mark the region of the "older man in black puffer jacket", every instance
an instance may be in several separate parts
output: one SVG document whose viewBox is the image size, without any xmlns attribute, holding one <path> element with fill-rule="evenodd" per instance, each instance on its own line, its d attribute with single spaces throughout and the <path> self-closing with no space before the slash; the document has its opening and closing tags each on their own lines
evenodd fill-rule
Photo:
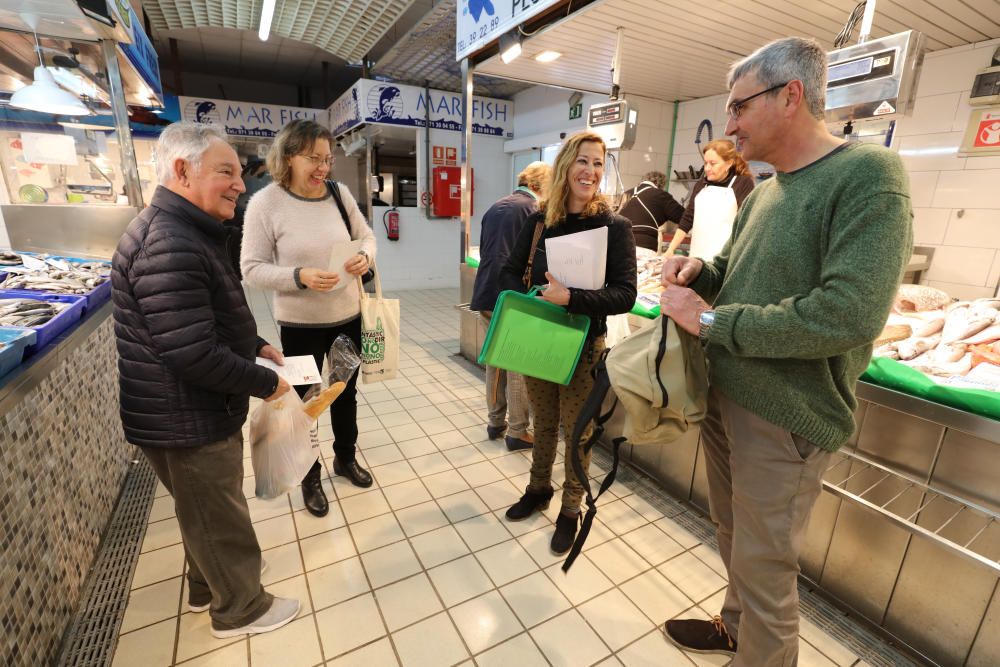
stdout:
<svg viewBox="0 0 1000 667">
<path fill-rule="evenodd" d="M 272 371 L 254 363 L 255 353 L 281 362 L 281 353 L 256 336 L 256 326 L 227 253 L 223 221 L 233 216 L 237 196 L 244 190 L 238 157 L 217 127 L 179 122 L 164 130 L 157 147 L 159 185 L 149 206 L 130 223 L 115 252 L 112 276 L 115 328 L 119 358 L 121 415 L 127 441 L 139 446 L 174 499 L 176 514 L 188 561 L 188 608 L 195 612 L 210 609 L 212 633 L 219 638 L 271 631 L 293 620 L 299 611 L 299 601 L 272 597 L 260 584 L 261 555 L 243 492 L 243 428 L 251 395 L 271 401 L 289 390 L 289 385 Z"/>
</svg>

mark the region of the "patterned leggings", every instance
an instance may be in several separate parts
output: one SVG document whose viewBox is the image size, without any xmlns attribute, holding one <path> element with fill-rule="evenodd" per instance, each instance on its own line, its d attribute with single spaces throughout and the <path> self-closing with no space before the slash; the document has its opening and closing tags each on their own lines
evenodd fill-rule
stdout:
<svg viewBox="0 0 1000 667">
<path fill-rule="evenodd" d="M 558 445 L 558 431 L 561 420 L 565 437 L 570 437 L 580 412 L 593 386 L 593 379 L 590 372 L 600 352 L 606 348 L 604 336 L 586 344 L 570 383 L 566 386 L 525 376 L 529 398 L 534 416 L 534 442 L 531 475 L 528 489 L 535 491 L 549 488 Z M 565 482 L 563 486 L 562 507 L 567 513 L 578 511 L 585 491 L 573 471 L 569 458 L 565 458 Z M 589 437 L 593 428 L 592 422 L 582 434 L 582 441 Z M 583 459 L 584 470 L 589 470 L 590 456 L 589 452 Z"/>
</svg>

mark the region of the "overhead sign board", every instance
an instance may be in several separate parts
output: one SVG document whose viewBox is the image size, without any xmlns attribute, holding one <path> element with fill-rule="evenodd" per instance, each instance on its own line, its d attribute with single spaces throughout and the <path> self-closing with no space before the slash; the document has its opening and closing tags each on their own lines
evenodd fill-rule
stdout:
<svg viewBox="0 0 1000 667">
<path fill-rule="evenodd" d="M 303 119 L 312 120 L 323 123 L 327 120 L 325 110 L 256 103 L 180 96 L 179 100 L 181 119 L 201 123 L 221 125 L 229 136 L 272 138 L 285 125 L 294 120 Z"/>
<path fill-rule="evenodd" d="M 338 136 L 362 123 L 423 127 L 461 132 L 463 120 L 461 94 L 400 84 L 363 79 L 359 81 L 330 106 L 330 122 L 333 133 Z M 501 137 L 508 139 L 513 137 L 513 105 L 512 101 L 474 96 L 472 100 L 472 131 L 476 134 Z"/>
<path fill-rule="evenodd" d="M 500 36 L 553 6 L 558 4 L 563 0 L 457 0 L 456 43 L 456 60 L 460 60 L 498 40 Z"/>
</svg>

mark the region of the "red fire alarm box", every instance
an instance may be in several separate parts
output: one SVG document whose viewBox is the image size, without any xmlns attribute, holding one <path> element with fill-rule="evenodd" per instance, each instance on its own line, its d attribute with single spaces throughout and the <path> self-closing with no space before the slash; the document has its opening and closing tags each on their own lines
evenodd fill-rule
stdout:
<svg viewBox="0 0 1000 667">
<path fill-rule="evenodd" d="M 461 167 L 453 166 L 437 166 L 432 169 L 433 212 L 435 216 L 446 217 L 457 217 L 461 215 Z M 473 184 L 470 184 L 470 194 L 474 195 Z"/>
</svg>

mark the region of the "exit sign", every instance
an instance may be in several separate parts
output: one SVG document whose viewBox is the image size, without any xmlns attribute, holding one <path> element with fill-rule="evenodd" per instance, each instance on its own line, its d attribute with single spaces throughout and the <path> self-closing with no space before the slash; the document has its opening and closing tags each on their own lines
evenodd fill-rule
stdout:
<svg viewBox="0 0 1000 667">
<path fill-rule="evenodd" d="M 571 120 L 578 119 L 582 117 L 582 102 L 574 105 L 570 106 L 569 113 L 569 119 Z"/>
</svg>

